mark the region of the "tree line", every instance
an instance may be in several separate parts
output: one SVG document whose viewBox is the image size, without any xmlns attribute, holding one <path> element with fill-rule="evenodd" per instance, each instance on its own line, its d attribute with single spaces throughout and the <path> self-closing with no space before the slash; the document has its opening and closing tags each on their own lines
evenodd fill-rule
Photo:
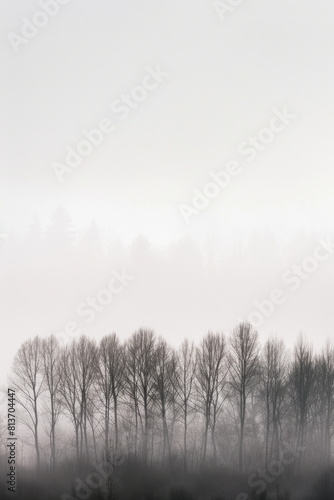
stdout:
<svg viewBox="0 0 334 500">
<path fill-rule="evenodd" d="M 235 470 L 246 471 L 256 466 L 267 466 L 272 460 L 279 460 L 288 446 L 292 454 L 297 450 L 295 467 L 306 465 L 313 467 L 329 466 L 332 459 L 334 394 L 334 350 L 329 341 L 318 355 L 301 335 L 291 352 L 280 339 L 272 338 L 261 345 L 257 333 L 249 323 L 240 323 L 228 337 L 222 333 L 208 332 L 197 345 L 186 339 L 176 350 L 150 329 L 140 329 L 123 343 L 115 333 L 106 336 L 99 342 L 84 336 L 62 346 L 54 335 L 43 339 L 37 336 L 23 343 L 15 356 L 10 382 L 20 406 L 20 423 L 27 427 L 35 451 L 37 468 L 47 462 L 52 473 L 66 456 L 73 456 L 78 463 L 118 454 L 169 467 L 182 467 L 185 472 L 204 466 L 224 466 Z"/>
</svg>

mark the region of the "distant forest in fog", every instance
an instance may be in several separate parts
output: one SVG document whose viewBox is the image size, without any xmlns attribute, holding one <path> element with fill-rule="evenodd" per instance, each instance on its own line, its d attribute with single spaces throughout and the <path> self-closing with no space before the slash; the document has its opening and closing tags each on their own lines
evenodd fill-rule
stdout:
<svg viewBox="0 0 334 500">
<path fill-rule="evenodd" d="M 20 236 L 10 232 L 6 240 L 1 240 L 0 291 L 2 298 L 0 306 L 3 325 L 14 339 L 15 351 L 22 341 L 35 335 L 62 332 L 67 322 L 77 322 L 82 334 L 100 338 L 112 328 L 122 339 L 142 325 L 154 327 L 173 343 L 188 335 L 197 341 L 208 329 L 218 331 L 222 325 L 230 332 L 239 321 L 250 320 L 248 316 L 255 309 L 254 302 L 268 298 L 268 292 L 277 287 L 282 289 L 287 299 L 282 307 L 277 307 L 272 317 L 267 318 L 259 330 L 261 336 L 270 332 L 279 332 L 287 341 L 301 330 L 313 336 L 317 349 L 331 333 L 330 329 L 332 308 L 330 298 L 333 294 L 334 259 L 323 262 L 315 274 L 306 281 L 296 293 L 291 293 L 290 288 L 282 283 L 281 276 L 292 266 L 313 253 L 318 235 L 311 235 L 302 231 L 281 242 L 269 230 L 251 231 L 242 238 L 232 238 L 227 228 L 225 233 L 213 233 L 211 238 L 203 236 L 201 240 L 180 235 L 172 242 L 161 247 L 141 234 L 133 240 L 118 240 L 117 231 L 108 233 L 94 223 L 81 228 L 74 226 L 66 210 L 60 209 L 55 212 L 48 227 L 41 227 L 37 217 L 26 232 Z M 128 288 L 90 322 L 85 317 L 77 314 L 77 306 L 106 286 L 114 269 L 120 272 L 124 268 L 134 277 Z M 10 369 L 9 362 L 5 370 L 0 365 L 0 375 L 4 377 Z"/>
<path fill-rule="evenodd" d="M 29 468 L 54 477 L 69 463 L 80 470 L 93 461 L 134 461 L 146 467 L 164 466 L 162 470 L 187 474 L 208 468 L 246 474 L 258 469 L 269 470 L 282 467 L 275 476 L 283 474 L 282 457 L 289 455 L 288 468 L 294 472 L 328 470 L 332 462 L 334 422 L 334 349 L 328 342 L 317 356 L 301 335 L 292 352 L 288 351 L 282 341 L 274 338 L 261 345 L 257 333 L 249 323 L 240 323 L 229 336 L 219 333 L 208 332 L 197 346 L 186 339 L 176 351 L 152 330 L 140 328 L 123 344 L 115 333 L 105 336 L 99 343 L 85 336 L 75 339 L 67 345 L 61 345 L 54 335 L 44 339 L 36 337 L 24 342 L 15 356 L 9 387 L 15 389 L 19 408 L 20 434 L 24 423 L 30 433 L 25 444 L 29 457 L 33 446 L 35 458 L 35 467 L 30 463 Z"/>
</svg>

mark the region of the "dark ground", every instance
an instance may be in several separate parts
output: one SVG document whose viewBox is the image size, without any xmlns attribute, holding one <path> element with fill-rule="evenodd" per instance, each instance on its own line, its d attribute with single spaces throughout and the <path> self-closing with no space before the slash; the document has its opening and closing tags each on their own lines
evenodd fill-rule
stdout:
<svg viewBox="0 0 334 500">
<path fill-rule="evenodd" d="M 27 470 L 19 470 L 16 493 L 6 493 L 6 487 L 2 481 L 0 498 L 11 498 L 19 500 L 103 500 L 254 500 L 334 500 L 334 468 L 324 473 L 309 472 L 297 475 L 283 475 L 268 486 L 266 492 L 261 492 L 259 487 L 251 489 L 247 486 L 248 475 L 243 475 L 222 469 L 210 470 L 203 470 L 185 474 L 179 470 L 171 472 L 165 470 L 161 467 L 151 467 L 135 462 L 123 464 L 111 475 L 103 480 L 101 475 L 91 475 L 94 470 L 90 467 L 75 468 L 71 463 L 64 464 L 55 477 L 51 478 L 47 470 L 42 470 L 38 476 L 34 472 Z M 97 482 L 101 482 L 101 486 L 97 488 Z"/>
</svg>

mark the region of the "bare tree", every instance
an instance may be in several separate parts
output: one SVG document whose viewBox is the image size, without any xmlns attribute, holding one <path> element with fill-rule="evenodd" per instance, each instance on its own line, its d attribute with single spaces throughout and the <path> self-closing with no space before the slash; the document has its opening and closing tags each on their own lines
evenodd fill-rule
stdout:
<svg viewBox="0 0 334 500">
<path fill-rule="evenodd" d="M 164 340 L 160 339 L 156 347 L 155 375 L 156 391 L 161 414 L 163 434 L 163 441 L 162 460 L 165 461 L 166 457 L 166 451 L 168 454 L 170 465 L 172 460 L 171 455 L 171 446 L 167 420 L 167 413 L 173 402 L 173 380 L 175 369 L 175 358 L 172 350 Z"/>
<path fill-rule="evenodd" d="M 141 329 L 134 333 L 128 342 L 126 354 L 127 360 L 127 382 L 128 392 L 133 401 L 135 406 L 136 426 L 136 443 L 138 432 L 138 416 L 142 424 L 143 448 L 143 456 L 145 460 L 148 458 L 148 442 L 152 405 L 155 394 L 155 382 L 154 378 L 155 372 L 156 353 L 155 348 L 155 333 L 151 330 Z M 143 418 L 140 411 L 141 404 L 143 411 Z"/>
<path fill-rule="evenodd" d="M 69 414 L 75 430 L 75 446 L 77 463 L 79 463 L 81 455 L 80 444 L 80 438 L 82 422 L 82 414 L 81 397 L 78 379 L 78 369 L 76 357 L 76 346 L 74 340 L 70 345 L 65 347 L 61 354 L 60 371 L 61 378 L 60 389 L 64 405 Z"/>
<path fill-rule="evenodd" d="M 316 392 L 321 402 L 321 418 L 322 422 L 321 443 L 322 450 L 324 451 L 325 459 L 329 468 L 331 460 L 332 430 L 332 426 L 334 409 L 334 349 L 330 342 L 327 342 L 318 359 L 316 365 L 316 380 L 317 388 Z"/>
<path fill-rule="evenodd" d="M 11 380 L 11 384 L 16 391 L 16 397 L 18 402 L 26 412 L 26 417 L 22 420 L 33 433 L 37 468 L 40 468 L 39 422 L 39 400 L 44 388 L 44 377 L 42 371 L 42 361 L 41 338 L 35 337 L 27 341 L 22 344 L 15 357 L 13 365 L 13 376 Z"/>
<path fill-rule="evenodd" d="M 88 417 L 88 405 L 90 397 L 90 392 L 93 387 L 97 371 L 97 351 L 95 343 L 82 335 L 79 340 L 75 345 L 75 350 L 77 366 L 76 372 L 78 379 L 78 384 L 80 392 L 81 416 L 82 427 L 81 427 L 83 434 L 82 438 L 85 445 L 85 453 L 87 460 L 89 457 L 89 450 L 87 429 Z M 81 444 L 81 450 L 84 448 Z"/>
<path fill-rule="evenodd" d="M 214 462 L 216 462 L 217 456 L 215 432 L 217 421 L 218 413 L 223 402 L 222 395 L 226 380 L 226 368 L 224 364 L 226 353 L 226 342 L 223 334 L 214 334 L 209 332 L 204 338 L 196 352 L 197 366 L 196 378 L 199 401 L 199 407 L 204 416 L 205 425 L 203 441 L 202 462 L 206 463 L 207 453 L 209 428 L 211 431 L 211 438 Z"/>
<path fill-rule="evenodd" d="M 125 347 L 125 389 L 126 395 L 129 397 L 127 406 L 128 410 L 127 414 L 128 418 L 126 419 L 128 424 L 127 427 L 129 429 L 127 433 L 128 445 L 131 443 L 131 416 L 134 416 L 134 427 L 133 446 L 132 446 L 135 456 L 137 456 L 138 450 L 139 428 L 139 424 L 142 424 L 142 420 L 139 403 L 139 371 L 137 361 L 137 350 L 135 346 L 134 337 L 129 341 L 128 341 Z"/>
<path fill-rule="evenodd" d="M 76 454 L 78 462 L 83 458 L 85 449 L 85 458 L 89 459 L 88 430 L 88 405 L 90 401 L 90 393 L 96 378 L 97 364 L 97 351 L 95 343 L 83 336 L 78 341 L 74 341 L 64 349 L 61 358 L 60 368 L 61 372 L 61 378 L 60 389 L 65 406 L 69 413 L 75 429 Z"/>
<path fill-rule="evenodd" d="M 178 352 L 176 365 L 175 376 L 173 379 L 178 404 L 180 408 L 180 413 L 183 424 L 183 467 L 185 472 L 187 468 L 188 449 L 187 445 L 188 441 L 188 429 L 192 415 L 196 412 L 196 408 L 194 400 L 194 385 L 196 373 L 196 364 L 195 347 L 193 342 L 191 343 L 186 339 L 182 344 Z"/>
<path fill-rule="evenodd" d="M 119 444 L 119 434 L 118 413 L 119 397 L 124 388 L 124 364 L 125 362 L 123 349 L 115 333 L 114 333 L 103 338 L 100 343 L 99 352 L 98 374 L 97 383 L 102 395 L 102 402 L 104 407 L 105 433 L 105 452 L 108 457 L 109 455 L 110 421 L 111 402 L 113 403 L 114 417 L 114 451 L 117 452 Z"/>
<path fill-rule="evenodd" d="M 304 339 L 301 336 L 295 348 L 294 355 L 290 377 L 290 387 L 292 402 L 294 406 L 297 433 L 296 444 L 299 450 L 305 449 L 305 443 L 308 421 L 311 409 L 312 401 L 314 396 L 315 380 L 315 361 L 311 347 L 307 345 Z M 300 468 L 303 453 L 299 453 L 298 465 Z"/>
<path fill-rule="evenodd" d="M 281 420 L 285 410 L 284 405 L 286 400 L 288 367 L 288 359 L 287 352 L 282 341 L 273 338 L 265 343 L 261 358 L 259 389 L 260 400 L 263 402 L 265 410 L 265 466 L 274 453 L 276 459 L 279 459 L 279 446 L 280 440 L 279 431 Z M 271 437 L 271 448 L 270 445 L 270 435 Z"/>
<path fill-rule="evenodd" d="M 50 449 L 50 468 L 51 472 L 55 473 L 56 457 L 56 426 L 61 410 L 60 394 L 59 390 L 60 386 L 60 371 L 59 367 L 60 361 L 60 347 L 54 334 L 48 338 L 43 340 L 41 345 L 42 357 L 42 365 L 43 375 L 48 395 L 48 400 L 49 408 L 48 408 L 50 431 L 49 429 Z"/>
<path fill-rule="evenodd" d="M 237 396 L 239 419 L 239 465 L 240 471 L 243 471 L 243 457 L 244 435 L 247 404 L 247 399 L 254 387 L 258 379 L 258 356 L 259 352 L 258 339 L 258 333 L 254 331 L 249 323 L 241 323 L 233 332 L 230 341 L 230 352 L 229 361 L 230 381 L 232 388 Z"/>
</svg>

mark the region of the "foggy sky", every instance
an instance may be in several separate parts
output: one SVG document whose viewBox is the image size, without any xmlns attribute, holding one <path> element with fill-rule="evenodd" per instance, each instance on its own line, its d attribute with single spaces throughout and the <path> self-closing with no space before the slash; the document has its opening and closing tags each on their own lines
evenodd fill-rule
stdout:
<svg viewBox="0 0 334 500">
<path fill-rule="evenodd" d="M 71 0 L 26 44 L 15 53 L 7 37 L 9 32 L 21 34 L 22 18 L 31 19 L 40 8 L 38 2 L 2 0 L 0 21 L 2 72 L 0 87 L 2 98 L 1 127 L 1 216 L 0 227 L 2 252 L 1 283 L 2 353 L 0 359 L 2 376 L 8 372 L 11 358 L 20 342 L 35 334 L 47 335 L 72 319 L 75 305 L 104 286 L 107 270 L 132 264 L 141 275 L 95 323 L 84 332 L 97 337 L 114 329 L 124 338 L 141 325 L 149 326 L 176 343 L 185 336 L 198 338 L 209 329 L 230 330 L 237 320 L 252 310 L 254 301 L 266 299 L 273 289 L 280 287 L 282 274 L 313 253 L 317 240 L 333 234 L 333 93 L 333 26 L 334 4 L 330 1 L 246 0 L 222 21 L 217 15 L 210 0 L 159 1 L 105 1 Z M 332 307 L 334 260 L 333 255 L 290 296 L 285 288 L 286 301 L 259 329 L 262 338 L 275 331 L 289 341 L 303 331 L 318 344 L 333 333 Z M 59 227 L 54 243 L 43 251 L 29 247 L 28 233 L 36 215 L 43 229 L 49 227 L 59 206 L 67 211 L 74 233 L 83 234 L 93 219 L 99 228 L 105 253 L 110 242 L 119 241 L 120 255 L 110 254 L 99 266 L 80 245 L 76 258 L 66 260 Z M 92 130 L 104 118 L 115 118 L 116 130 L 60 184 L 51 165 L 64 160 L 67 146 L 74 147 L 82 138 L 82 129 Z M 223 169 L 229 160 L 244 162 L 242 171 L 199 216 L 194 216 L 186 225 L 180 214 L 179 205 L 192 203 L 193 189 L 203 190 L 211 172 Z M 249 164 L 238 152 L 238 146 L 268 124 L 275 110 L 287 108 L 296 118 Z M 158 66 L 169 76 L 123 121 L 111 114 L 110 105 L 142 82 L 148 67 Z M 156 252 L 164 252 L 168 274 L 160 260 L 157 269 L 151 257 L 134 265 L 129 252 L 137 236 L 143 235 Z M 216 271 L 208 273 L 205 263 L 211 254 Z M 190 260 L 186 242 L 193 244 L 194 260 Z M 170 257 L 179 250 L 178 258 Z"/>
</svg>

